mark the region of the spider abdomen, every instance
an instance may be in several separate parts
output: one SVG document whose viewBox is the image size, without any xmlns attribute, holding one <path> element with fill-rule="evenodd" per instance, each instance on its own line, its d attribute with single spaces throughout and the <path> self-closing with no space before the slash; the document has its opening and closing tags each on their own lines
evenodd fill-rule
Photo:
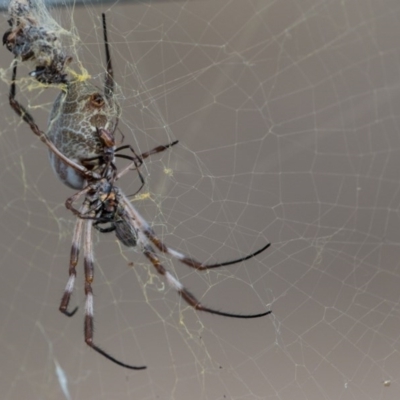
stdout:
<svg viewBox="0 0 400 400">
<path fill-rule="evenodd" d="M 115 233 L 118 240 L 123 244 L 128 247 L 136 247 L 138 238 L 138 235 L 136 231 L 132 225 L 123 220 L 120 220 L 115 222 Z"/>
<path fill-rule="evenodd" d="M 48 126 L 47 136 L 65 156 L 91 170 L 98 170 L 103 164 L 104 144 L 98 133 L 101 128 L 113 133 L 116 128 L 120 111 L 119 106 L 113 99 L 107 99 L 99 89 L 87 81 L 74 81 L 67 84 L 65 92 L 60 93 L 55 102 L 51 111 Z M 50 162 L 55 173 L 64 184 L 74 189 L 83 189 L 85 180 L 81 173 L 68 165 L 51 151 L 49 152 Z"/>
</svg>

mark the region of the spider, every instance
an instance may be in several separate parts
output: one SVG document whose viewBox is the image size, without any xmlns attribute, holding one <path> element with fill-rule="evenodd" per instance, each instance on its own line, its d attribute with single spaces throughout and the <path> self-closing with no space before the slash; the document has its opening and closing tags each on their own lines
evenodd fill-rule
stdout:
<svg viewBox="0 0 400 400">
<path fill-rule="evenodd" d="M 197 310 L 227 317 L 248 319 L 261 317 L 270 314 L 271 311 L 246 315 L 224 312 L 205 306 L 164 267 L 152 245 L 156 247 L 158 251 L 165 253 L 177 259 L 188 266 L 202 271 L 235 264 L 249 259 L 261 253 L 269 247 L 270 243 L 253 253 L 235 260 L 211 264 L 204 264 L 169 247 L 160 240 L 147 222 L 140 214 L 121 190 L 106 178 L 91 182 L 86 188 L 67 199 L 66 205 L 78 218 L 74 231 L 69 274 L 70 276 L 60 306 L 60 311 L 69 316 L 74 315 L 78 308 L 68 312 L 68 306 L 73 289 L 76 275 L 75 268 L 77 264 L 84 223 L 85 225 L 83 242 L 85 274 L 85 292 L 86 296 L 85 317 L 85 340 L 88 345 L 108 359 L 123 367 L 131 369 L 145 369 L 145 366 L 134 366 L 121 362 L 103 350 L 93 343 L 93 297 L 91 285 L 94 270 L 91 231 L 93 225 L 107 223 L 112 224 L 106 228 L 97 228 L 102 232 L 108 232 L 115 231 L 118 239 L 125 245 L 129 247 L 139 246 L 144 255 L 148 258 L 159 274 L 165 277 L 168 284 L 192 307 Z M 86 195 L 83 204 L 78 210 L 73 204 L 83 195 Z M 121 176 L 117 174 L 116 181 Z"/>
<path fill-rule="evenodd" d="M 105 14 L 102 15 L 107 70 L 103 92 L 88 82 L 66 81 L 66 91 L 59 95 L 54 104 L 50 116 L 48 129 L 46 134 L 39 129 L 30 113 L 16 100 L 16 78 L 17 64 L 15 60 L 9 98 L 11 107 L 30 127 L 33 132 L 49 147 L 50 160 L 56 174 L 64 184 L 79 191 L 65 201 L 66 207 L 77 216 L 73 234 L 69 268 L 69 277 L 58 309 L 68 317 L 72 317 L 78 309 L 68 310 L 71 295 L 74 287 L 81 244 L 83 239 L 83 249 L 85 284 L 85 297 L 84 339 L 87 345 L 106 358 L 118 365 L 129 369 L 140 370 L 147 367 L 127 364 L 116 359 L 93 342 L 93 297 L 92 284 L 94 276 L 94 261 L 92 235 L 92 227 L 102 232 L 115 232 L 117 239 L 126 246 L 131 247 L 138 246 L 145 256 L 173 289 L 194 309 L 222 316 L 236 318 L 256 318 L 268 315 L 271 311 L 244 315 L 219 311 L 204 305 L 175 278 L 162 264 L 153 246 L 159 251 L 167 254 L 192 268 L 202 271 L 240 263 L 258 255 L 269 247 L 270 242 L 255 252 L 235 260 L 210 264 L 204 264 L 169 247 L 160 240 L 150 226 L 131 203 L 128 198 L 114 183 L 133 167 L 138 172 L 141 183 L 139 190 L 143 187 L 145 181 L 139 169 L 145 158 L 163 151 L 177 143 L 177 141 L 157 147 L 138 156 L 131 146 L 127 145 L 116 148 L 114 136 L 117 127 L 120 109 L 113 96 L 114 88 L 114 80 L 108 43 Z M 114 163 L 115 157 L 126 158 L 132 162 L 119 173 Z M 84 196 L 83 204 L 77 209 L 74 203 Z M 130 149 L 132 155 L 119 154 L 120 150 Z"/>
</svg>

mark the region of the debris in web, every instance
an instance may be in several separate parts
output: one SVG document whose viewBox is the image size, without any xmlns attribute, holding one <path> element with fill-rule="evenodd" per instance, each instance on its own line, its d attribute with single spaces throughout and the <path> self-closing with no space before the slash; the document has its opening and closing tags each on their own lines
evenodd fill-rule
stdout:
<svg viewBox="0 0 400 400">
<path fill-rule="evenodd" d="M 34 70 L 29 73 L 33 77 L 38 81 L 45 84 L 67 83 L 67 74 L 65 70 L 68 65 L 72 60 L 71 56 L 67 54 L 59 36 L 66 33 L 54 20 L 48 12 L 42 0 L 10 0 L 8 10 L 10 28 L 3 34 L 3 43 L 7 48 L 20 62 L 28 62 L 33 66 Z"/>
</svg>

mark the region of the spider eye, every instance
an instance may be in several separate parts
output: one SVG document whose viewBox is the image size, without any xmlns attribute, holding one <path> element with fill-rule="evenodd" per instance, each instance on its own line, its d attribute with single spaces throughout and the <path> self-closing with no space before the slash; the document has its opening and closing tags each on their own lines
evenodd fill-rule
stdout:
<svg viewBox="0 0 400 400">
<path fill-rule="evenodd" d="M 105 102 L 102 95 L 98 93 L 94 93 L 96 94 L 92 94 L 90 98 L 90 101 L 93 106 L 99 108 L 103 106 Z"/>
</svg>

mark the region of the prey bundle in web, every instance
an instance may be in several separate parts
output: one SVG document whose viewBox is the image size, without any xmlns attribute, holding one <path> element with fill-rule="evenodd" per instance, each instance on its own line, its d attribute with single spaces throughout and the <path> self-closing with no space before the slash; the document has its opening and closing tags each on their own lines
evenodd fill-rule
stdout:
<svg viewBox="0 0 400 400">
<path fill-rule="evenodd" d="M 70 34 L 59 26 L 50 15 L 45 6 L 43 0 L 10 0 L 8 10 L 9 17 L 8 22 L 10 27 L 3 36 L 3 43 L 7 48 L 21 62 L 27 62 L 34 68 L 29 74 L 41 83 L 50 84 L 66 83 L 67 78 L 66 68 L 73 58 L 67 53 L 65 45 L 63 47 L 62 38 Z"/>
</svg>

